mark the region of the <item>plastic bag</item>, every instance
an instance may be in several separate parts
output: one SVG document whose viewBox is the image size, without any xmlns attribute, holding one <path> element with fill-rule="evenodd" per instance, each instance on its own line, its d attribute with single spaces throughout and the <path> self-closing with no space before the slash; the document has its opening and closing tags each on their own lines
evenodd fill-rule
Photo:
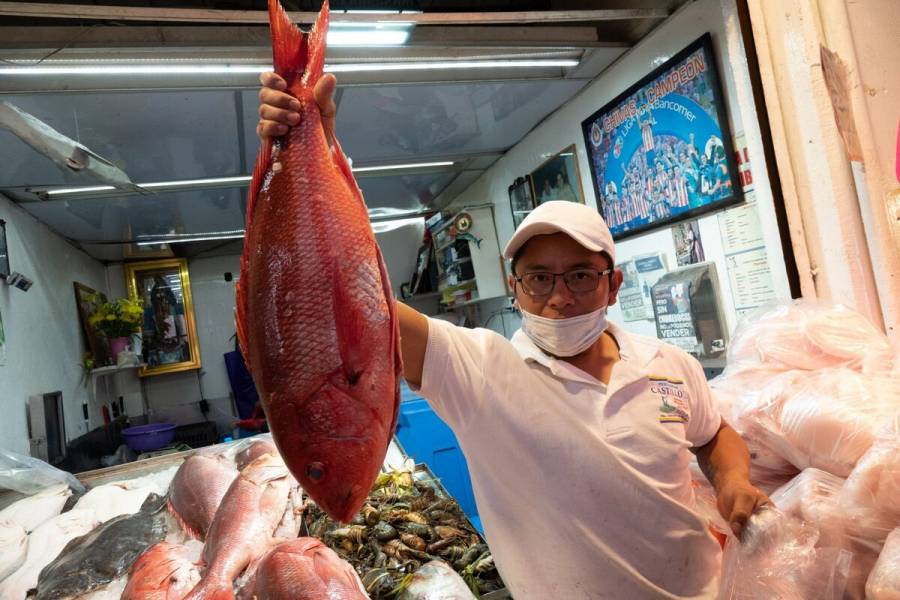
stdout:
<svg viewBox="0 0 900 600">
<path fill-rule="evenodd" d="M 895 388 L 898 382 L 895 378 L 871 374 L 863 376 L 845 367 L 812 374 L 798 382 L 782 405 L 779 420 L 786 442 L 800 453 L 787 457 L 799 468 L 813 466 L 843 477 L 847 477 L 860 458 L 872 445 L 878 432 L 900 407 L 900 395 Z"/>
<path fill-rule="evenodd" d="M 56 468 L 41 460 L 0 448 L 0 489 L 7 489 L 31 495 L 36 493 L 47 487 L 57 484 L 63 483 L 76 492 L 83 492 L 86 488 L 71 474 Z"/>
<path fill-rule="evenodd" d="M 776 417 L 779 413 L 782 400 L 781 395 L 796 379 L 806 376 L 807 372 L 774 370 L 755 367 L 751 367 L 726 373 L 710 382 L 713 398 L 717 400 L 720 412 L 741 435 L 747 446 L 751 456 L 750 480 L 757 487 L 767 493 L 771 493 L 789 481 L 801 471 L 784 456 L 790 454 L 792 449 L 785 446 Z"/>
<path fill-rule="evenodd" d="M 770 367 L 811 371 L 843 365 L 861 372 L 890 370 L 895 360 L 894 353 L 885 335 L 874 326 L 862 315 L 842 305 L 808 300 L 790 301 L 767 306 L 750 313 L 736 328 L 727 355 L 729 365 L 748 364 L 766 365 Z"/>
<path fill-rule="evenodd" d="M 819 532 L 818 546 L 842 546 L 843 528 L 839 498 L 845 480 L 819 469 L 810 468 L 805 470 L 789 482 L 774 492 L 770 497 L 775 506 L 789 517 L 799 519 L 817 528 Z"/>
<path fill-rule="evenodd" d="M 742 394 L 735 402 L 733 410 L 736 427 L 746 439 L 753 441 L 800 469 L 814 467 L 842 477 L 847 477 L 860 458 L 871 446 L 878 432 L 900 407 L 900 388 L 897 377 L 886 374 L 863 375 L 844 367 L 813 372 L 789 371 L 774 378 L 759 391 Z"/>
<path fill-rule="evenodd" d="M 872 446 L 859 461 L 842 490 L 839 500 L 848 533 L 856 538 L 877 544 L 883 543 L 891 531 L 900 525 L 900 412 L 896 412 L 892 420 L 878 433 Z"/>
<path fill-rule="evenodd" d="M 866 584 L 866 595 L 869 600 L 900 600 L 900 528 L 896 528 L 888 535 L 887 540 L 871 573 Z"/>
<path fill-rule="evenodd" d="M 852 555 L 841 548 L 817 548 L 819 536 L 816 527 L 771 508 L 764 508 L 750 517 L 740 543 L 731 536 L 725 548 L 719 600 L 767 600 L 778 598 L 783 600 L 806 599 L 838 600 L 843 596 Z"/>
</svg>

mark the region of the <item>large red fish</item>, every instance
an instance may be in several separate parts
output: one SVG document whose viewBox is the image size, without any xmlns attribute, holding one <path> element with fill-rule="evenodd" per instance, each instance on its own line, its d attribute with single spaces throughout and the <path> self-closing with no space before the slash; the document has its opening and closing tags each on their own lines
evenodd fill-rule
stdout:
<svg viewBox="0 0 900 600">
<path fill-rule="evenodd" d="M 263 556 L 248 581 L 239 598 L 275 600 L 369 600 L 362 583 L 351 565 L 316 538 L 304 537 L 282 543 Z"/>
<path fill-rule="evenodd" d="M 121 600 L 182 600 L 201 579 L 198 566 L 189 559 L 189 550 L 183 546 L 162 541 L 156 544 L 143 553 L 130 568 L 128 583 L 121 596 Z"/>
<path fill-rule="evenodd" d="M 285 462 L 310 496 L 333 518 L 347 523 L 360 508 L 378 473 L 394 429 L 399 402 L 399 377 L 401 367 L 397 313 L 385 265 L 370 225 L 366 206 L 339 144 L 329 147 L 312 90 L 323 73 L 328 15 L 328 0 L 323 5 L 313 29 L 305 34 L 292 24 L 277 0 L 269 0 L 275 71 L 287 81 L 288 91 L 301 102 L 301 123 L 279 139 L 262 143 L 248 198 L 246 231 L 237 296 L 236 318 L 239 341 L 263 403 L 274 439 Z"/>
</svg>

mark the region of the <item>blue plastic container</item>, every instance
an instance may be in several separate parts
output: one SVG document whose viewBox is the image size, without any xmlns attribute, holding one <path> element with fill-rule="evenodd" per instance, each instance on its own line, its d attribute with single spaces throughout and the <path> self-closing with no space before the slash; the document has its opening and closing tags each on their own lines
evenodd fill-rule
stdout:
<svg viewBox="0 0 900 600">
<path fill-rule="evenodd" d="M 458 442 L 451 429 L 438 417 L 425 400 L 409 389 L 405 382 L 401 380 L 401 405 L 396 431 L 396 435 L 404 450 L 418 463 L 425 463 L 438 478 L 446 489 L 456 500 L 473 525 L 483 534 L 480 520 L 475 502 L 467 464 Z"/>
<path fill-rule="evenodd" d="M 121 432 L 126 444 L 133 450 L 138 453 L 158 450 L 168 445 L 173 441 L 175 433 L 176 425 L 164 423 L 156 423 L 126 428 Z"/>
</svg>

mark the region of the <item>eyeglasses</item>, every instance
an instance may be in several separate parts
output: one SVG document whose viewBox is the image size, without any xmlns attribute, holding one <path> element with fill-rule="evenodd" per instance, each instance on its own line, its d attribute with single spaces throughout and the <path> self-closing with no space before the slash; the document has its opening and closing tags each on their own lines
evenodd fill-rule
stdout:
<svg viewBox="0 0 900 600">
<path fill-rule="evenodd" d="M 557 277 L 562 277 L 568 289 L 573 293 L 582 293 L 591 292 L 597 289 L 602 278 L 613 272 L 613 268 L 611 267 L 603 271 L 587 268 L 574 269 L 563 273 L 541 272 L 532 272 L 526 273 L 519 277 L 514 277 L 515 281 L 521 284 L 524 292 L 531 296 L 543 296 L 551 294 L 554 288 Z"/>
</svg>

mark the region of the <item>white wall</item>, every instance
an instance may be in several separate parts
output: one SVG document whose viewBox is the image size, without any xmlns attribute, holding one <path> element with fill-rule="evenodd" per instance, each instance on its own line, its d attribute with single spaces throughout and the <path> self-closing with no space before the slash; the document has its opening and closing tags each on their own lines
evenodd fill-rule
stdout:
<svg viewBox="0 0 900 600">
<path fill-rule="evenodd" d="M 234 349 L 234 292 L 240 269 L 240 255 L 227 256 L 190 259 L 188 265 L 194 311 L 200 347 L 202 369 L 154 376 L 144 378 L 144 388 L 151 413 L 151 420 L 175 422 L 181 424 L 203 421 L 198 402 L 203 398 L 210 402 L 209 418 L 217 421 L 222 431 L 230 429 L 229 423 L 235 419 L 223 354 Z M 399 292 L 399 284 L 408 280 L 413 268 L 424 225 L 418 219 L 420 227 L 406 226 L 386 232 L 377 236 L 387 263 L 395 293 Z M 111 297 L 123 297 L 126 291 L 122 264 L 115 264 L 107 268 Z M 117 394 L 139 390 L 120 378 Z M 223 275 L 230 271 L 233 276 L 232 282 L 226 282 Z"/>
<path fill-rule="evenodd" d="M 5 364 L 0 365 L 0 446 L 24 454 L 30 454 L 26 406 L 29 395 L 58 391 L 63 395 L 66 433 L 69 440 L 87 432 L 82 415 L 82 403 L 87 399 L 87 389 L 80 384 L 84 346 L 75 299 L 73 282 L 77 281 L 102 292 L 107 292 L 104 266 L 70 244 L 5 197 L 0 194 L 0 218 L 6 221 L 11 269 L 30 277 L 35 282 L 27 293 L 0 284 L 0 312 L 6 337 Z"/>
<path fill-rule="evenodd" d="M 191 259 L 188 264 L 194 312 L 200 348 L 201 369 L 144 377 L 144 389 L 152 421 L 170 421 L 183 424 L 205 420 L 198 403 L 202 398 L 208 399 L 210 406 L 209 418 L 220 423 L 222 430 L 230 429 L 230 423 L 234 418 L 223 354 L 234 349 L 234 323 L 233 319 L 234 301 L 234 288 L 239 272 L 239 255 Z M 122 264 L 116 264 L 108 268 L 109 286 L 112 297 L 122 297 L 126 292 Z M 224 272 L 232 272 L 232 282 L 225 282 Z"/>
<path fill-rule="evenodd" d="M 501 249 L 514 231 L 507 189 L 514 180 L 533 170 L 548 158 L 571 144 L 575 143 L 582 188 L 588 203 L 596 207 L 589 165 L 581 129 L 581 122 L 655 68 L 663 60 L 673 55 L 707 31 L 711 33 L 733 134 L 744 133 L 753 171 L 755 194 L 776 296 L 789 299 L 790 295 L 774 210 L 771 189 L 763 163 L 762 143 L 756 116 L 736 11 L 733 0 L 698 0 L 685 6 L 616 62 L 563 107 L 549 117 L 511 149 L 454 202 L 454 207 L 492 201 L 496 206 L 494 211 Z M 702 239 L 707 259 L 716 261 L 727 323 L 732 331 L 737 320 L 725 265 L 717 213 L 699 218 Z M 663 250 L 668 256 L 669 269 L 677 265 L 671 229 L 665 228 L 617 243 L 617 261 L 621 263 L 636 255 Z M 654 320 L 623 323 L 619 309 L 614 306 L 609 315 L 631 331 L 656 337 Z M 518 324 L 518 317 L 506 315 L 507 332 L 514 331 Z M 495 303 L 481 308 L 484 319 L 502 305 Z M 498 316 L 491 325 L 492 330 L 498 328 Z"/>
</svg>

